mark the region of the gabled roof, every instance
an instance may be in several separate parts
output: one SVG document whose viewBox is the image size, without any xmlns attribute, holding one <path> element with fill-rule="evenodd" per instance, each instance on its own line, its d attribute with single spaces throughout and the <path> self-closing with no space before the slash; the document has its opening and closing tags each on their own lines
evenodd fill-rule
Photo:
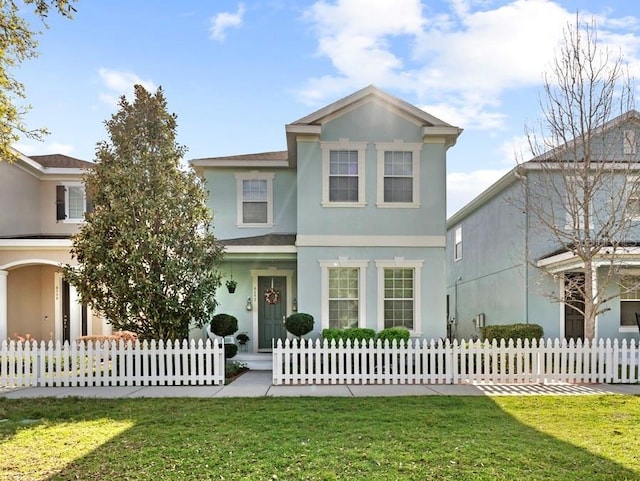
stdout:
<svg viewBox="0 0 640 481">
<path fill-rule="evenodd" d="M 446 138 L 449 147 L 454 144 L 462 129 L 451 125 L 431 115 L 417 107 L 405 101 L 383 91 L 373 85 L 370 85 L 358 91 L 326 106 L 304 117 L 285 126 L 290 163 L 295 164 L 297 160 L 296 135 L 321 135 L 323 124 L 352 109 L 372 100 L 380 102 L 387 108 L 404 116 L 422 127 L 424 136 L 438 136 Z"/>
<path fill-rule="evenodd" d="M 372 96 L 376 98 L 389 106 L 394 107 L 413 117 L 421 123 L 431 126 L 435 126 L 454 127 L 407 102 L 391 95 L 381 90 L 373 85 L 370 85 L 358 91 L 328 105 L 288 125 L 321 125 L 326 118 L 334 117 L 339 112 Z"/>
<path fill-rule="evenodd" d="M 193 159 L 188 161 L 197 172 L 201 172 L 202 168 L 215 166 L 216 167 L 288 167 L 288 151 L 274 151 L 267 152 L 227 156 L 202 158 Z"/>
<path fill-rule="evenodd" d="M 556 161 L 563 151 L 568 151 L 579 146 L 581 142 L 581 139 L 574 139 L 566 144 L 550 150 L 527 161 L 513 168 L 450 217 L 447 221 L 447 229 L 452 228 L 469 215 L 493 198 L 514 182 L 519 181 L 524 173 L 525 176 L 528 171 L 540 170 Z M 592 130 L 591 136 L 596 136 L 611 129 L 616 128 L 629 121 L 635 121 L 640 123 L 640 112 L 634 109 L 632 109 L 608 121 L 602 125 Z"/>
<path fill-rule="evenodd" d="M 73 168 L 84 169 L 93 167 L 94 163 L 75 158 L 61 154 L 52 154 L 48 155 L 32 155 L 28 157 L 46 168 Z"/>
</svg>

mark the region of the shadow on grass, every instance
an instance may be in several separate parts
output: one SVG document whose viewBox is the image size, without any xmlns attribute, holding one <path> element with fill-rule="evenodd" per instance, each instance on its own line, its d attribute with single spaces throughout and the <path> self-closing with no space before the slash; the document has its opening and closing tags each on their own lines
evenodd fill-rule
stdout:
<svg viewBox="0 0 640 481">
<path fill-rule="evenodd" d="M 16 461 L 0 461 L 0 479 L 198 480 L 215 479 L 355 479 L 517 480 L 640 480 L 640 434 L 640 397 L 618 396 L 546 397 L 503 398 L 434 396 L 428 397 L 370 398 L 149 399 L 115 400 L 66 399 L 0 400 L 0 436 L 0 453 L 31 452 L 33 466 L 16 466 Z M 54 437 L 56 426 L 77 426 L 77 437 Z M 63 456 L 63 463 L 38 472 L 34 466 L 47 462 L 52 456 Z M 82 444 L 88 438 L 96 444 L 89 450 Z M 24 420 L 38 420 L 32 424 L 19 424 Z M 109 425 L 129 427 L 110 430 Z"/>
</svg>

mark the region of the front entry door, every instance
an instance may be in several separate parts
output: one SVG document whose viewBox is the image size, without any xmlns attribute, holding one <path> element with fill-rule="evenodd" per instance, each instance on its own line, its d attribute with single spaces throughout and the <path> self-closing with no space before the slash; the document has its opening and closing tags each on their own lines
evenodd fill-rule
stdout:
<svg viewBox="0 0 640 481">
<path fill-rule="evenodd" d="M 286 277 L 275 277 L 267 276 L 258 278 L 258 326 L 259 336 L 258 349 L 272 349 L 272 339 L 286 339 L 287 336 L 283 321 L 286 315 L 287 296 L 286 289 Z"/>
<path fill-rule="evenodd" d="M 566 301 L 564 306 L 565 328 L 565 337 L 567 340 L 572 339 L 576 340 L 579 339 L 584 340 L 584 315 L 570 306 L 575 306 L 584 311 L 584 297 L 581 293 L 574 291 Z M 584 275 L 579 273 L 567 274 L 567 280 L 565 283 L 565 290 L 574 283 L 580 284 L 582 290 L 584 285 Z"/>
</svg>

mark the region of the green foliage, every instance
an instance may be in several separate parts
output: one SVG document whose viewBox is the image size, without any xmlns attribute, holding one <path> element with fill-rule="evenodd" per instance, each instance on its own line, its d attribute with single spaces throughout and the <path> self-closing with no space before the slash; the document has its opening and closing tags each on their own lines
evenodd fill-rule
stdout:
<svg viewBox="0 0 640 481">
<path fill-rule="evenodd" d="M 314 322 L 314 318 L 312 315 L 305 313 L 294 313 L 288 317 L 285 321 L 285 327 L 288 332 L 296 336 L 300 337 L 312 331 Z"/>
<path fill-rule="evenodd" d="M 322 330 L 322 338 L 329 340 L 337 340 L 341 339 L 347 341 L 351 341 L 355 340 L 362 341 L 364 340 L 368 341 L 376 338 L 376 334 L 375 330 L 367 328 L 347 328 L 343 329 L 327 328 Z"/>
<path fill-rule="evenodd" d="M 238 351 L 238 347 L 236 344 L 232 343 L 225 343 L 224 346 L 225 359 L 230 359 L 236 356 Z"/>
<path fill-rule="evenodd" d="M 495 339 L 499 340 L 504 339 L 507 341 L 511 339 L 515 340 L 519 338 L 521 339 L 538 340 L 543 337 L 543 329 L 540 325 L 534 324 L 529 324 L 515 323 L 517 324 L 495 325 L 491 325 L 481 328 L 481 332 L 485 340 L 491 341 Z"/>
<path fill-rule="evenodd" d="M 201 181 L 193 171 L 182 169 L 179 163 L 186 149 L 176 143 L 176 116 L 167 112 L 165 98 L 161 88 L 154 95 L 135 85 L 135 102 L 129 103 L 124 96 L 120 100 L 120 109 L 105 123 L 111 141 L 102 141 L 97 145 L 95 166 L 84 178 L 87 194 L 94 202 L 94 211 L 88 215 L 78 234 L 72 237 L 72 257 L 77 259 L 78 267 L 64 266 L 64 276 L 78 290 L 81 300 L 106 317 L 115 329 L 137 332 L 141 339 L 182 339 L 187 337 L 191 323 L 200 328 L 207 323 L 217 304 L 215 296 L 221 280 L 217 268 L 222 255 L 222 248 L 211 233 L 212 217 L 206 205 L 207 194 Z"/>
<path fill-rule="evenodd" d="M 410 337 L 410 332 L 406 328 L 400 327 L 393 327 L 384 329 L 378 333 L 377 338 L 383 341 L 388 340 L 391 345 L 395 339 L 398 345 L 402 343 L 406 344 Z"/>
<path fill-rule="evenodd" d="M 36 38 L 41 32 L 33 29 L 23 17 L 29 9 L 44 22 L 50 11 L 54 10 L 64 17 L 71 18 L 76 9 L 72 6 L 73 0 L 24 0 L 20 2 L 13 0 L 0 2 L 0 161 L 5 160 L 14 161 L 18 156 L 10 146 L 20 140 L 20 135 L 30 138 L 41 140 L 48 132 L 43 128 L 31 130 L 23 123 L 23 116 L 31 109 L 29 105 L 18 105 L 17 100 L 26 98 L 24 85 L 12 76 L 11 70 L 26 60 L 38 56 Z"/>
<path fill-rule="evenodd" d="M 211 332 L 217 335 L 222 337 L 229 336 L 235 333 L 238 329 L 238 322 L 237 318 L 229 314 L 222 313 L 213 316 L 211 320 L 210 327 Z"/>
</svg>

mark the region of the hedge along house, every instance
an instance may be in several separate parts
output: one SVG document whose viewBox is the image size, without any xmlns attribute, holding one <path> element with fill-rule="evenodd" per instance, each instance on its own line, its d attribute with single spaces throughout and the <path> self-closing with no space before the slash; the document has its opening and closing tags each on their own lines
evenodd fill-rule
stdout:
<svg viewBox="0 0 640 481">
<path fill-rule="evenodd" d="M 71 341 L 82 335 L 111 333 L 110 327 L 87 307 L 80 304 L 75 289 L 62 279 L 60 265 L 71 263 L 71 235 L 76 232 L 84 220 L 84 214 L 90 206 L 87 201 L 82 180 L 84 170 L 92 167 L 92 163 L 59 154 L 28 157 L 20 154 L 15 162 L 0 161 L 0 204 L 3 208 L 0 214 L 0 342 L 17 334 L 23 336 L 28 334 L 37 340 Z"/>
<path fill-rule="evenodd" d="M 414 337 L 437 338 L 446 335 L 445 274 L 446 207 L 446 154 L 462 131 L 371 85 L 285 126 L 288 149 L 284 151 L 190 160 L 193 168 L 205 179 L 209 192 L 209 206 L 215 214 L 215 234 L 227 248 L 222 270 L 226 280 L 233 278 L 238 284 L 233 295 L 221 287 L 218 311 L 238 317 L 239 331 L 249 333 L 249 351 L 271 350 L 273 340 L 287 337 L 282 320 L 297 310 L 315 316 L 314 336 L 324 328 L 367 327 L 377 330 L 398 325 L 408 328 Z"/>
<path fill-rule="evenodd" d="M 572 184 L 570 172 L 545 168 L 545 163 L 567 160 L 568 164 L 580 158 L 581 143 L 574 141 L 552 153 L 528 161 L 513 169 L 455 214 L 448 221 L 448 295 L 454 336 L 463 339 L 479 336 L 481 325 L 520 323 L 540 324 L 547 338 L 583 338 L 585 333 L 584 315 L 550 297 L 563 298 L 569 281 L 584 278 L 584 264 L 542 226 L 536 211 L 554 216 L 556 224 L 569 242 L 575 231 L 580 231 L 580 218 L 567 210 L 572 208 L 565 189 Z M 590 203 L 593 242 L 601 242 L 605 247 L 594 261 L 594 292 L 603 285 L 603 295 L 610 299 L 604 307 L 605 311 L 596 318 L 595 338 L 638 338 L 637 312 L 640 316 L 640 288 L 625 292 L 625 286 L 640 286 L 640 205 L 636 192 L 624 185 L 636 184 L 640 171 L 638 144 L 640 137 L 640 114 L 636 111 L 629 111 L 594 130 L 591 150 L 599 153 L 592 158 L 602 176 L 602 184 Z M 619 233 L 609 236 L 602 228 L 603 222 L 615 221 L 610 231 Z M 574 297 L 573 301 L 584 304 L 584 300 Z M 558 180 L 564 174 L 567 182 Z M 553 195 L 546 195 L 555 188 Z"/>
</svg>

